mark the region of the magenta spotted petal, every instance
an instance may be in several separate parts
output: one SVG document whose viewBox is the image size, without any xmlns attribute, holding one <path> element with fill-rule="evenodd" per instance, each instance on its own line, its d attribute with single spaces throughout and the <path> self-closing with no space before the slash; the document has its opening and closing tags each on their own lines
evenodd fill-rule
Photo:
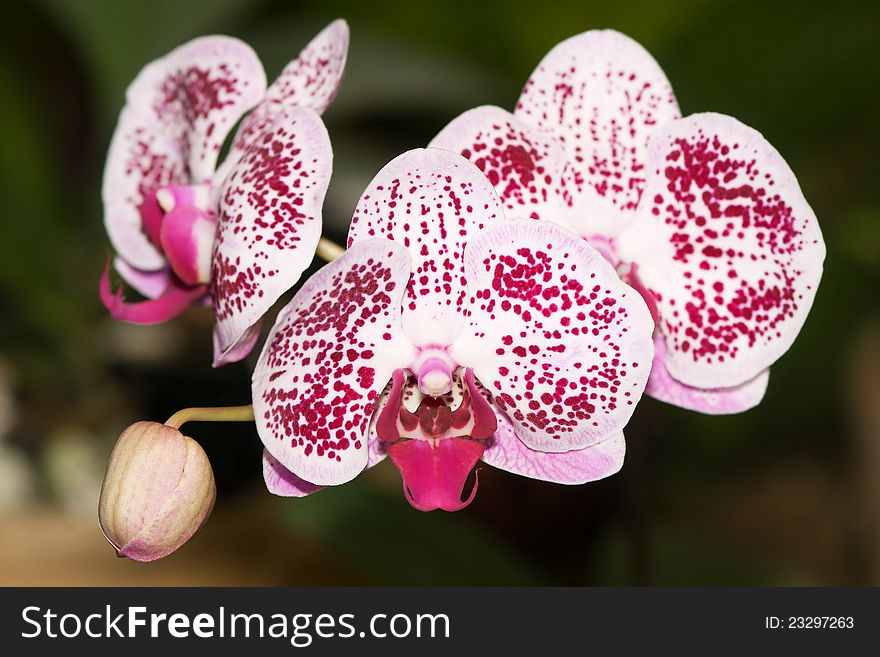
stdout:
<svg viewBox="0 0 880 657">
<path fill-rule="evenodd" d="M 471 502 L 477 489 L 469 477 L 484 451 L 491 450 L 490 461 L 517 472 L 572 482 L 597 479 L 618 469 L 623 458 L 622 431 L 647 381 L 653 350 L 651 313 L 639 293 L 624 283 L 602 254 L 572 232 L 550 222 L 507 220 L 491 184 L 476 166 L 452 151 L 428 148 L 406 152 L 387 165 L 371 183 L 358 204 L 346 254 L 311 278 L 277 319 L 254 376 L 253 394 L 259 432 L 274 461 L 267 458 L 267 485 L 278 494 L 301 495 L 312 485 L 339 484 L 352 478 L 368 464 L 371 445 L 390 457 L 401 473 L 407 498 L 416 509 L 459 510 Z M 583 448 L 602 444 L 588 455 Z"/>
<path fill-rule="evenodd" d="M 580 223 L 574 229 L 581 235 L 600 234 L 613 237 L 628 224 L 640 200 L 645 183 L 646 146 L 649 135 L 658 127 L 680 116 L 678 106 L 667 78 L 651 55 L 637 42 L 613 30 L 593 30 L 570 38 L 558 44 L 542 60 L 527 82 L 516 106 L 515 115 L 526 123 L 545 130 L 560 140 L 575 173 L 570 190 Z"/>
<path fill-rule="evenodd" d="M 518 436 L 529 448 L 550 452 L 563 452 L 595 444 L 620 431 L 631 416 L 645 386 L 653 354 L 651 335 L 654 323 L 640 294 L 622 282 L 600 253 L 571 232 L 552 223 L 515 220 L 488 227 L 469 243 L 465 254 L 469 299 L 468 324 L 450 351 L 455 361 L 472 368 L 478 379 L 512 421 Z"/>
<path fill-rule="evenodd" d="M 127 90 L 126 99 L 108 154 L 102 191 L 105 208 L 105 224 L 116 252 L 130 265 L 142 270 L 159 270 L 167 264 L 156 244 L 151 242 L 143 227 L 141 205 L 155 202 L 153 196 L 160 187 L 171 183 L 188 184 L 208 181 L 213 174 L 218 154 L 227 134 L 244 113 L 262 99 L 266 88 L 265 74 L 258 59 L 250 47 L 237 39 L 215 36 L 191 41 L 145 67 Z"/>
<path fill-rule="evenodd" d="M 769 380 L 769 369 L 765 369 L 755 377 L 737 386 L 725 388 L 704 389 L 688 386 L 676 380 L 669 374 L 665 363 L 667 356 L 665 340 L 661 334 L 657 334 L 654 339 L 655 347 L 655 356 L 645 393 L 660 401 L 690 410 L 712 415 L 734 414 L 746 411 L 758 405 L 764 397 Z"/>
<path fill-rule="evenodd" d="M 349 41 L 349 30 L 346 22 L 340 19 L 331 23 L 308 44 L 295 59 L 288 63 L 275 81 L 269 86 L 264 100 L 246 116 L 239 127 L 228 156 L 218 174 L 218 179 L 224 180 L 230 169 L 254 140 L 269 128 L 280 112 L 292 107 L 305 107 L 313 110 L 320 115 L 326 110 L 335 97 L 342 79 L 346 63 Z"/>
<path fill-rule="evenodd" d="M 692 387 L 709 388 L 737 386 L 759 375 L 788 350 L 807 316 L 821 278 L 825 249 L 818 223 L 791 170 L 775 149 L 756 131 L 729 117 L 716 114 L 699 114 L 671 123 L 651 137 L 649 153 L 648 186 L 634 227 L 620 238 L 616 248 L 623 259 L 638 263 L 640 280 L 655 296 L 667 349 L 666 368 L 675 379 Z"/>
<path fill-rule="evenodd" d="M 785 161 L 758 133 L 727 116 L 704 114 L 682 119 L 666 77 L 651 56 L 633 40 L 613 31 L 590 31 L 566 40 L 549 51 L 526 84 L 510 122 L 497 109 L 478 108 L 456 118 L 431 144 L 457 151 L 481 165 L 510 209 L 515 203 L 519 214 L 568 226 L 596 247 L 618 268 L 621 276 L 643 296 L 657 322 L 657 336 L 668 348 L 646 392 L 665 401 L 709 413 L 740 412 L 760 402 L 767 384 L 767 368 L 790 347 L 806 317 L 820 279 L 825 250 L 818 224 Z M 521 146 L 518 168 L 505 167 L 506 152 Z M 528 194 L 518 193 L 510 178 L 532 181 Z M 564 166 L 546 154 L 562 150 Z M 545 144 L 540 148 L 528 148 L 528 142 Z"/>
<path fill-rule="evenodd" d="M 564 452 L 544 452 L 531 449 L 520 440 L 509 419 L 499 416 L 498 428 L 482 456 L 482 460 L 493 467 L 526 477 L 555 483 L 572 485 L 588 483 L 613 475 L 622 468 L 626 449 L 623 432 L 618 432 L 600 442 L 581 449 Z"/>
<path fill-rule="evenodd" d="M 217 234 L 214 248 L 211 286 L 216 316 L 215 327 L 215 366 L 237 359 L 239 343 L 251 341 L 254 337 L 252 329 L 274 302 L 295 283 L 311 262 L 321 234 L 323 200 L 328 186 L 332 168 L 332 152 L 328 134 L 319 116 L 306 108 L 290 108 L 283 111 L 269 129 L 253 142 L 234 167 L 220 191 Z"/>
<path fill-rule="evenodd" d="M 566 184 L 573 184 L 565 179 L 569 169 L 563 148 L 558 140 L 500 108 L 489 106 L 482 106 L 466 112 L 455 119 L 434 138 L 429 146 L 451 150 L 470 160 L 484 173 L 495 188 L 509 218 L 547 219 L 565 225 L 570 211 L 570 199 Z"/>
<path fill-rule="evenodd" d="M 416 345 L 449 344 L 460 331 L 462 324 L 462 310 L 466 295 L 463 254 L 469 239 L 504 216 L 497 194 L 484 175 L 464 158 L 440 149 L 415 149 L 395 158 L 379 172 L 364 192 L 355 210 L 348 237 L 349 246 L 359 241 L 375 237 L 386 237 L 407 248 L 412 258 L 413 274 L 407 287 L 403 308 L 403 326 L 409 339 Z"/>
<path fill-rule="evenodd" d="M 346 483 L 365 468 L 368 461 L 369 424 L 380 395 L 395 370 L 411 362 L 414 354 L 400 327 L 400 305 L 411 270 L 407 250 L 387 240 L 368 240 L 356 245 L 309 279 L 280 313 L 266 343 L 253 376 L 253 401 L 258 433 L 270 454 L 299 478 L 319 486 Z"/>
<path fill-rule="evenodd" d="M 313 484 L 302 479 L 286 468 L 264 448 L 263 453 L 263 473 L 264 481 L 268 491 L 275 495 L 283 497 L 303 497 L 321 490 L 325 487 Z M 366 468 L 370 468 L 381 462 L 387 457 L 387 453 L 382 446 L 375 429 L 376 414 L 374 413 L 373 422 L 369 430 L 368 439 L 368 458 Z M 381 407 L 385 400 L 381 397 L 376 407 Z"/>
<path fill-rule="evenodd" d="M 105 223 L 117 253 L 118 272 L 149 300 L 131 304 L 113 290 L 108 276 L 101 280 L 101 300 L 115 318 L 139 323 L 163 321 L 185 310 L 187 303 L 207 303 L 215 307 L 214 364 L 220 365 L 246 357 L 258 339 L 260 319 L 278 297 L 296 282 L 312 259 L 321 233 L 321 209 L 333 162 L 329 139 L 318 115 L 333 100 L 344 68 L 348 44 L 348 28 L 344 21 L 335 21 L 311 42 L 267 91 L 265 75 L 254 52 L 240 41 L 226 37 L 197 38 L 144 68 L 130 88 L 108 156 L 104 180 Z M 225 162 L 215 170 L 219 153 L 228 133 L 249 109 Z"/>
</svg>

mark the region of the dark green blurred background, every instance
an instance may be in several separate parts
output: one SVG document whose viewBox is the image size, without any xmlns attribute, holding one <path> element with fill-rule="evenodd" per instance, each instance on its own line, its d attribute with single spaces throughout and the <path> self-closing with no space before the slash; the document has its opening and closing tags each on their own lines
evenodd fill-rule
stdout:
<svg viewBox="0 0 880 657">
<path fill-rule="evenodd" d="M 0 201 L 3 207 L 0 280 L 0 584 L 787 584 L 880 585 L 880 74 L 880 2 L 591 1 L 489 2 L 450 0 L 434 3 L 250 0 L 35 0 L 4 9 L 0 42 Z M 145 63 L 194 36 L 219 32 L 241 37 L 257 50 L 271 79 L 326 23 L 341 15 L 353 30 L 348 71 L 337 99 L 325 116 L 335 151 L 335 169 L 325 212 L 326 233 L 342 242 L 356 199 L 373 174 L 395 154 L 422 145 L 459 112 L 484 103 L 512 108 L 522 84 L 546 51 L 566 37 L 590 28 L 615 27 L 643 43 L 670 77 L 684 114 L 708 110 L 731 114 L 762 132 L 788 160 L 819 218 L 828 247 L 827 269 L 811 315 L 792 350 L 773 368 L 768 394 L 760 408 L 736 417 L 706 417 L 644 399 L 627 431 L 628 460 L 618 476 L 581 487 L 554 486 L 483 468 L 476 502 L 464 512 L 421 514 L 407 506 L 393 465 L 385 463 L 347 485 L 301 500 L 274 499 L 261 485 L 259 441 L 252 426 L 188 425 L 213 460 L 219 488 L 218 507 L 206 528 L 178 553 L 149 567 L 116 560 L 98 531 L 95 509 L 104 464 L 117 434 L 135 419 L 162 420 L 183 406 L 248 403 L 252 361 L 211 370 L 211 311 L 198 308 L 165 326 L 139 327 L 111 322 L 98 301 L 97 280 L 109 252 L 99 195 L 103 161 L 126 86 Z"/>
</svg>

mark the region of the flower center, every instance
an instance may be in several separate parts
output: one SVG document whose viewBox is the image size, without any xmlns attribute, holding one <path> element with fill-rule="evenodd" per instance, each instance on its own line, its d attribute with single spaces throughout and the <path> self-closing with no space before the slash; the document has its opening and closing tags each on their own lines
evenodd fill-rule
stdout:
<svg viewBox="0 0 880 657">
<path fill-rule="evenodd" d="M 452 413 L 450 408 L 442 398 L 436 397 L 426 396 L 422 401 L 416 413 L 419 420 L 419 425 L 424 434 L 433 438 L 441 437 L 448 432 L 452 425 Z"/>
<path fill-rule="evenodd" d="M 423 394 L 435 397 L 448 394 L 452 389 L 453 383 L 453 373 L 456 369 L 456 365 L 446 352 L 445 348 L 433 345 L 422 348 L 411 367 L 412 372 L 416 377 L 419 389 Z"/>
<path fill-rule="evenodd" d="M 182 282 L 188 285 L 201 285 L 209 282 L 211 273 L 211 259 L 216 229 L 216 219 L 208 208 L 210 191 L 209 184 L 193 185 L 172 185 L 160 188 L 153 194 L 148 194 L 140 208 L 144 231 L 154 245 L 162 251 L 173 271 Z"/>
<path fill-rule="evenodd" d="M 406 497 L 415 508 L 425 511 L 440 509 L 451 511 L 462 509 L 471 502 L 476 492 L 476 484 L 465 501 L 461 499 L 467 478 L 482 455 L 487 442 L 498 426 L 494 412 L 477 387 L 472 372 L 459 369 L 454 374 L 450 391 L 440 397 L 422 394 L 416 375 L 402 370 L 395 370 L 392 387 L 376 421 L 376 431 L 386 451 L 401 473 Z"/>
</svg>

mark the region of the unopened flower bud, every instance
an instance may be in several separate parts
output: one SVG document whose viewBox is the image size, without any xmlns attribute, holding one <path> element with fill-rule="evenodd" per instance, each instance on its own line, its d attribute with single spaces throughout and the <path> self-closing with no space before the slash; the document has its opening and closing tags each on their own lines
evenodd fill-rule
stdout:
<svg viewBox="0 0 880 657">
<path fill-rule="evenodd" d="M 197 442 L 171 427 L 154 422 L 137 422 L 122 432 L 112 452 L 104 479 L 99 504 L 99 521 L 105 537 L 117 551 L 117 555 L 141 562 L 149 562 L 165 557 L 179 548 L 199 530 L 213 509 L 216 496 L 214 476 L 206 454 Z"/>
</svg>

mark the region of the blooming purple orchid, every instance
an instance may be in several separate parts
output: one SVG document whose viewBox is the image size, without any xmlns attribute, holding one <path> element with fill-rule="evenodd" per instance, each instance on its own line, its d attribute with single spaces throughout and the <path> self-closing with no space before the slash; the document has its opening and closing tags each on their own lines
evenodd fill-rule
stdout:
<svg viewBox="0 0 880 657">
<path fill-rule="evenodd" d="M 258 337 L 260 320 L 276 299 L 295 283 L 312 260 L 321 235 L 322 207 L 332 168 L 332 149 L 320 115 L 334 98 L 344 69 L 349 39 L 347 23 L 339 19 L 328 26 L 284 70 L 268 90 L 262 65 L 250 47 L 235 38 L 216 36 L 194 39 L 145 67 L 129 87 L 108 154 L 103 183 L 106 228 L 117 255 L 113 265 L 125 281 L 149 299 L 138 303 L 124 303 L 121 289 L 114 294 L 106 268 L 100 286 L 102 301 L 114 318 L 141 324 L 167 321 L 195 303 L 211 305 L 215 309 L 214 366 L 239 360 L 249 353 Z M 214 168 L 227 135 L 247 111 L 222 166 Z"/>
<path fill-rule="evenodd" d="M 636 42 L 615 31 L 590 31 L 561 42 L 547 54 L 527 82 L 512 114 L 498 107 L 480 106 L 454 119 L 430 144 L 452 150 L 473 161 L 489 177 L 509 215 L 562 224 L 599 249 L 625 280 L 643 295 L 656 320 L 654 361 L 646 391 L 650 396 L 685 408 L 713 414 L 742 412 L 760 403 L 767 386 L 769 367 L 789 349 L 808 315 L 821 277 L 825 248 L 818 223 L 793 174 L 778 152 L 756 131 L 727 116 L 707 112 L 682 118 L 669 83 L 655 60 Z"/>
<path fill-rule="evenodd" d="M 478 460 L 521 475 L 568 484 L 584 483 L 613 474 L 621 467 L 625 449 L 622 431 L 645 387 L 653 355 L 653 319 L 641 296 L 624 282 L 596 249 L 567 229 L 553 223 L 506 219 L 502 203 L 486 176 L 472 163 L 451 151 L 430 148 L 407 152 L 389 163 L 372 181 L 357 204 L 348 238 L 349 251 L 311 277 L 279 315 L 263 349 L 252 379 L 255 422 L 265 447 L 264 472 L 268 489 L 278 495 L 303 496 L 323 486 L 343 484 L 388 455 L 401 472 L 407 499 L 419 510 L 460 510 L 472 500 L 477 487 L 462 501 L 466 481 Z"/>
</svg>

